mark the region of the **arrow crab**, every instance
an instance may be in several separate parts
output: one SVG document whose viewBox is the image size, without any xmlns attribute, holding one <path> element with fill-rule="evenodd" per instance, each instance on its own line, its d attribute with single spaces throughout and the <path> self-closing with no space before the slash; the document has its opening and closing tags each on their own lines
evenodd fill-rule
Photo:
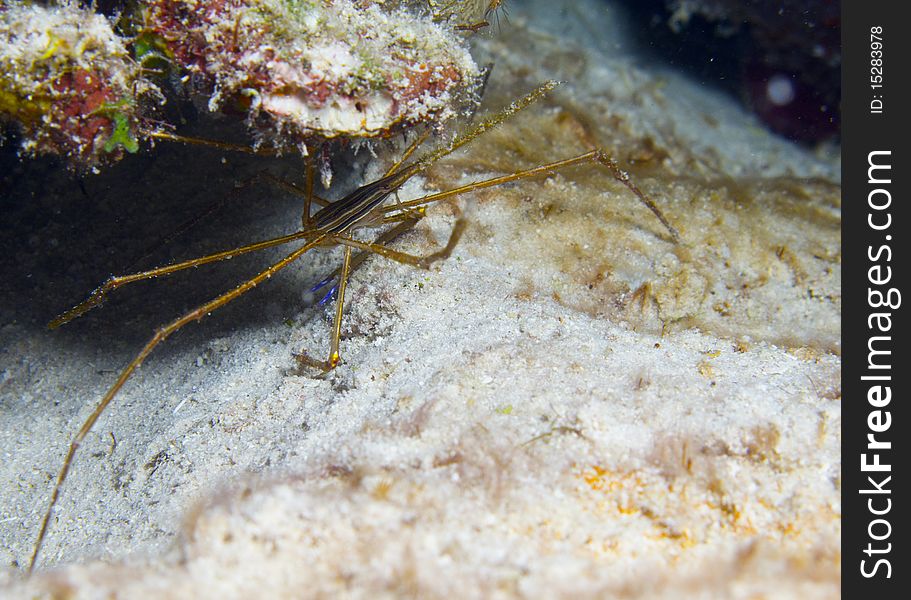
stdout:
<svg viewBox="0 0 911 600">
<path fill-rule="evenodd" d="M 313 47 L 280 46 L 275 41 L 300 38 L 301 31 L 279 31 L 267 25 L 278 11 L 299 3 L 258 2 L 253 12 L 248 1 L 203 2 L 205 10 L 187 12 L 191 2 L 150 2 L 136 38 L 148 50 L 138 58 L 142 65 L 161 59 L 181 66 L 185 83 L 207 90 L 209 110 L 244 113 L 255 138 L 254 148 L 280 150 L 295 145 L 310 155 L 308 140 L 382 137 L 423 124 L 432 125 L 416 136 L 401 158 L 379 178 L 330 203 L 313 194 L 314 162 L 308 160 L 302 227 L 295 233 L 136 273 L 109 277 L 90 297 L 50 323 L 53 329 L 100 305 L 115 288 L 264 249 L 298 243 L 293 251 L 246 281 L 187 312 L 157 330 L 104 394 L 72 439 L 54 483 L 29 564 L 30 571 L 38 563 L 43 542 L 52 530 L 54 509 L 79 450 L 91 430 L 141 364 L 165 339 L 191 322 L 199 320 L 240 297 L 318 247 L 342 247 L 344 254 L 342 265 L 324 281 L 337 296 L 329 353 L 325 360 L 301 358 L 303 364 L 326 372 L 339 366 L 341 327 L 347 283 L 352 270 L 373 254 L 424 269 L 450 255 L 465 228 L 466 218 L 459 216 L 444 247 L 424 257 L 399 251 L 390 245 L 422 219 L 427 205 L 477 190 L 550 174 L 560 169 L 587 163 L 601 166 L 626 187 L 657 217 L 673 241 L 679 237 L 661 211 L 602 150 L 596 148 L 581 154 L 405 201 L 397 199 L 397 192 L 409 180 L 544 96 L 558 85 L 548 81 L 462 133 L 420 151 L 435 124 L 458 114 L 478 77 L 478 70 L 460 43 L 450 47 L 449 54 L 427 54 L 428 60 L 417 61 L 410 52 L 428 40 L 439 19 L 429 18 L 426 31 L 396 31 L 403 52 L 387 52 L 388 56 L 408 64 L 400 73 L 387 64 L 375 70 L 376 51 L 357 52 L 358 42 L 339 44 L 334 38 L 314 54 Z M 376 3 L 338 0 L 328 3 L 300 3 L 309 6 L 332 6 L 361 41 L 364 27 L 380 18 Z M 146 126 L 151 118 L 140 117 L 130 136 L 205 143 Z M 315 17 L 294 20 L 295 27 L 312 32 L 333 29 Z M 354 229 L 388 226 L 369 242 L 351 236 Z M 101 137 L 91 142 L 92 150 L 109 146 Z M 101 126 L 97 129 L 110 140 L 114 133 Z M 455 34 L 441 27 L 441 39 Z M 387 50 L 396 44 L 388 39 L 382 43 Z M 77 157 L 97 156 L 80 152 Z M 331 177 L 323 170 L 324 183 Z M 312 212 L 312 203 L 322 207 Z"/>
</svg>

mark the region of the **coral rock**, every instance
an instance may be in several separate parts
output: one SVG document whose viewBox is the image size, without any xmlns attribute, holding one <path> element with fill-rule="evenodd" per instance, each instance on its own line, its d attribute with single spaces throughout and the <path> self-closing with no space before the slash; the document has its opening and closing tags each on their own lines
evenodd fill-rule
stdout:
<svg viewBox="0 0 911 600">
<path fill-rule="evenodd" d="M 429 120 L 441 121 L 454 115 L 460 95 L 472 89 L 478 70 L 461 38 L 450 25 L 437 22 L 430 16 L 372 1 L 332 0 L 319 2 L 298 0 L 154 0 L 148 4 L 145 27 L 165 41 L 176 62 L 210 86 L 209 108 L 214 111 L 247 111 L 251 125 L 269 139 L 308 137 L 372 137 L 387 134 L 398 124 L 412 124 Z"/>
<path fill-rule="evenodd" d="M 29 155 L 52 154 L 64 156 L 76 168 L 94 167 L 97 163 L 118 159 L 124 150 L 135 151 L 138 146 L 134 134 L 137 119 L 134 101 L 136 91 L 145 87 L 139 77 L 139 68 L 130 58 L 122 39 L 115 34 L 106 18 L 68 2 L 49 8 L 15 2 L 0 8 L 0 119 L 16 122 L 22 135 L 21 149 Z"/>
</svg>

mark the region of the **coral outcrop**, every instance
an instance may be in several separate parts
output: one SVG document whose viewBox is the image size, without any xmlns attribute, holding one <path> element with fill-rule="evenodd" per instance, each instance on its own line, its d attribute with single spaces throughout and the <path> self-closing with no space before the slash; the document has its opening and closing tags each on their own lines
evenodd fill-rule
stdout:
<svg viewBox="0 0 911 600">
<path fill-rule="evenodd" d="M 136 96 L 150 88 L 141 78 L 139 66 L 131 60 L 125 41 L 115 34 L 106 18 L 69 2 L 51 7 L 15 2 L 0 7 L 0 118 L 16 123 L 22 135 L 21 148 L 26 155 L 56 154 L 64 157 L 73 166 L 88 167 L 120 157 L 124 150 L 135 152 L 138 146 L 136 135 L 138 122 Z"/>
<path fill-rule="evenodd" d="M 247 111 L 252 124 L 267 135 L 371 137 L 388 133 L 394 126 L 452 117 L 455 97 L 477 74 L 477 67 L 455 32 L 427 18 L 418 18 L 401 7 L 391 10 L 381 3 L 346 0 L 319 2 L 279 0 L 181 0 L 152 0 L 145 13 L 147 29 L 164 39 L 176 63 L 211 86 L 210 110 L 232 108 Z"/>
<path fill-rule="evenodd" d="M 277 147 L 298 146 L 306 153 L 307 142 L 314 139 L 379 137 L 418 123 L 446 121 L 470 101 L 479 73 L 458 26 L 466 11 L 483 17 L 488 3 L 449 3 L 445 9 L 424 3 L 369 0 L 135 0 L 125 4 L 116 22 L 67 0 L 49 8 L 16 1 L 0 9 L 0 84 L 0 117 L 15 124 L 22 135 L 22 149 L 28 154 L 59 154 L 75 167 L 93 166 L 136 150 L 139 141 L 161 125 L 156 106 L 141 95 L 161 100 L 160 90 L 196 101 L 213 112 L 244 117 L 258 143 Z"/>
</svg>

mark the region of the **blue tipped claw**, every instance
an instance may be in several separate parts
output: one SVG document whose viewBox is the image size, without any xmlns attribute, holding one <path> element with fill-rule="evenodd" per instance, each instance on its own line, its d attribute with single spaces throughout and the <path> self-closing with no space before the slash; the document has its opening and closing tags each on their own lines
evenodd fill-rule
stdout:
<svg viewBox="0 0 911 600">
<path fill-rule="evenodd" d="M 339 287 L 336 283 L 323 298 L 319 301 L 318 306 L 323 306 L 329 302 L 336 297 L 338 292 Z"/>
<path fill-rule="evenodd" d="M 322 307 L 336 297 L 338 292 L 339 287 L 338 283 L 335 283 L 322 298 L 318 303 L 318 306 Z M 316 292 L 335 280 L 335 274 L 332 274 L 312 287 L 310 291 L 311 293 Z"/>
<path fill-rule="evenodd" d="M 335 279 L 336 275 L 333 273 L 312 287 L 310 290 L 311 293 L 319 290 L 324 287 Z"/>
</svg>

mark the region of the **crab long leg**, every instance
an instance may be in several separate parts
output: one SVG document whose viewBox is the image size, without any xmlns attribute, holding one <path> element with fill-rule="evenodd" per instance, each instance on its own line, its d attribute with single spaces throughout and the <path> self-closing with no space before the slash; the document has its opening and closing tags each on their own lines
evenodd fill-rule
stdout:
<svg viewBox="0 0 911 600">
<path fill-rule="evenodd" d="M 434 262 L 448 258 L 454 249 L 462 235 L 467 224 L 467 219 L 460 217 L 454 226 L 447 244 L 443 249 L 426 256 L 415 255 L 395 250 L 380 244 L 363 242 L 344 235 L 334 235 L 329 238 L 338 243 L 352 248 L 356 248 L 385 257 L 394 261 L 426 269 Z"/>
<path fill-rule="evenodd" d="M 35 547 L 29 565 L 30 573 L 36 564 L 46 535 L 52 513 L 77 451 L 83 441 L 115 396 L 154 349 L 171 335 L 190 322 L 199 320 L 249 291 L 295 261 L 306 253 L 324 242 L 328 235 L 320 234 L 317 238 L 304 245 L 250 279 L 242 283 L 233 289 L 190 311 L 158 330 L 136 356 L 123 370 L 116 381 L 109 389 L 83 424 L 71 443 L 55 483 L 48 508 L 44 516 Z"/>
<path fill-rule="evenodd" d="M 54 319 L 48 324 L 49 328 L 54 329 L 75 319 L 103 303 L 110 292 L 126 284 L 167 275 L 186 269 L 229 259 L 244 254 L 268 248 L 313 236 L 313 230 L 306 229 L 295 233 L 176 263 L 128 275 L 111 276 L 97 288 L 93 292 L 88 298 Z M 312 165 L 308 162 L 305 190 L 266 173 L 256 176 L 266 178 L 289 191 L 303 195 L 307 200 L 304 214 L 308 215 L 311 198 L 324 206 L 331 206 L 331 204 L 313 194 L 313 174 Z M 410 145 L 404 156 L 387 171 L 387 177 L 396 171 L 401 165 L 428 136 L 426 131 Z M 347 199 L 343 199 L 338 202 L 343 205 Z M 360 259 L 356 265 L 364 260 Z"/>
<path fill-rule="evenodd" d="M 330 345 L 330 350 L 326 365 L 327 370 L 334 369 L 340 361 L 339 348 L 344 304 L 345 294 L 350 273 L 351 255 L 352 251 L 350 247 L 346 247 L 344 253 L 344 259 L 340 277 L 339 288 L 335 318 Z"/>
<path fill-rule="evenodd" d="M 186 269 L 229 259 L 240 255 L 265 249 L 313 236 L 312 229 L 306 228 L 299 232 L 250 244 L 208 255 L 127 275 L 111 276 L 93 291 L 90 297 L 52 320 L 47 326 L 51 329 L 55 329 L 81 316 L 90 310 L 100 305 L 106 300 L 107 294 L 124 285 L 144 280 L 168 275 Z M 323 207 L 329 206 L 331 203 L 312 193 L 312 171 L 308 169 L 307 191 L 293 184 L 264 171 L 241 184 L 247 186 L 257 179 L 264 179 L 291 193 L 305 196 Z"/>
<path fill-rule="evenodd" d="M 281 153 L 281 148 L 254 148 L 246 145 L 227 142 L 223 142 L 174 134 L 165 131 L 157 130 L 148 133 L 148 137 L 155 139 L 179 143 L 187 145 L 195 145 L 213 147 L 219 149 L 255 155 L 275 156 Z"/>
<path fill-rule="evenodd" d="M 578 156 L 550 163 L 510 174 L 464 185 L 460 187 L 433 194 L 416 199 L 384 207 L 383 211 L 387 212 L 424 206 L 428 204 L 471 191 L 496 186 L 515 181 L 532 177 L 549 174 L 557 170 L 587 162 L 597 162 L 607 167 L 615 178 L 633 192 L 642 203 L 655 215 L 668 231 L 675 242 L 679 242 L 679 233 L 669 222 L 657 205 L 649 198 L 630 180 L 628 175 L 618 167 L 616 163 L 602 151 L 597 149 Z"/>
<path fill-rule="evenodd" d="M 316 235 L 313 231 L 303 231 L 283 236 L 189 260 L 145 271 L 123 276 L 111 276 L 86 299 L 53 320 L 48 324 L 49 328 L 54 329 L 82 315 L 103 303 L 110 292 L 124 285 L 147 279 L 169 275 L 178 271 L 219 261 L 227 260 L 240 255 L 272 247 L 307 238 Z"/>
</svg>

